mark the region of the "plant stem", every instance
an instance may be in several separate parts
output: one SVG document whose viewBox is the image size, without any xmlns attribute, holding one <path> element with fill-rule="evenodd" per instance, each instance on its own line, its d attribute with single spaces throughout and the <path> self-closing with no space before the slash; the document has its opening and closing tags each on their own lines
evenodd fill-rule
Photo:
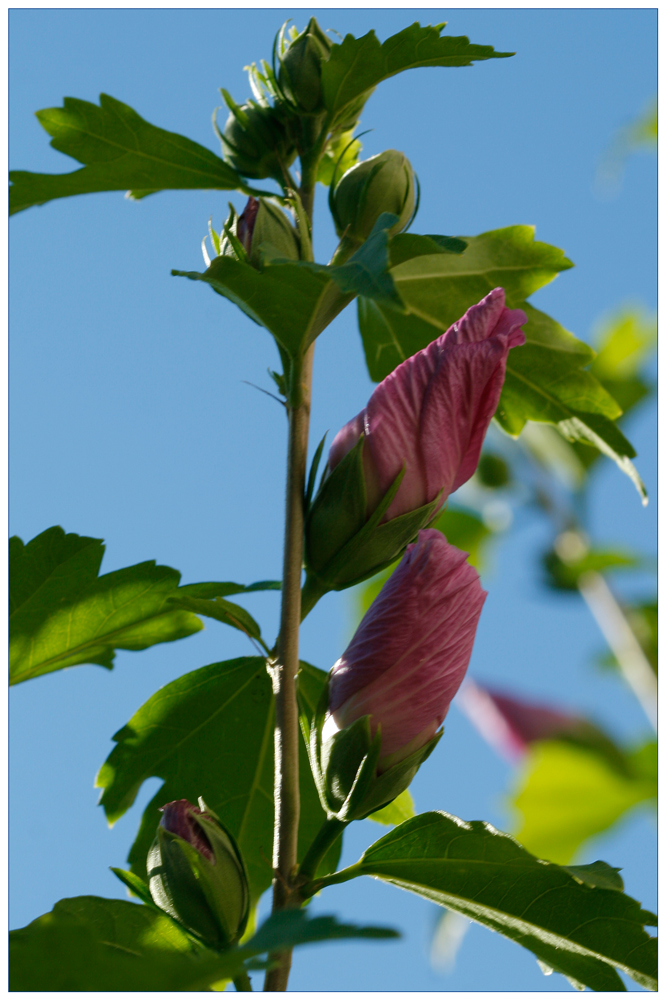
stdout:
<svg viewBox="0 0 666 1000">
<path fill-rule="evenodd" d="M 244 971 L 234 977 L 233 981 L 236 991 L 253 991 L 250 979 L 248 973 Z"/>
<path fill-rule="evenodd" d="M 299 666 L 299 631 L 301 611 L 301 585 L 303 550 L 303 510 L 310 409 L 310 396 L 314 345 L 304 355 L 302 366 L 293 371 L 288 404 L 289 436 L 287 467 L 286 514 L 281 617 L 277 659 L 269 664 L 275 698 L 275 816 L 273 862 L 275 874 L 273 885 L 273 912 L 299 905 L 292 881 L 297 863 L 298 824 L 300 811 L 298 761 L 300 739 L 295 681 Z M 270 956 L 279 965 L 267 973 L 264 991 L 285 991 L 291 964 L 291 949 Z"/>
</svg>

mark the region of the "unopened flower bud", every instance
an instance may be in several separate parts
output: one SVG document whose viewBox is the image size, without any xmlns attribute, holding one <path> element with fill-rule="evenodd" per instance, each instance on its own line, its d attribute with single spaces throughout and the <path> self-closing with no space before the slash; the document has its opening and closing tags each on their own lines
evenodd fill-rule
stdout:
<svg viewBox="0 0 666 1000">
<path fill-rule="evenodd" d="M 272 177 L 282 182 L 284 178 L 284 169 L 288 168 L 296 156 L 296 147 L 288 136 L 285 126 L 275 109 L 250 102 L 240 107 L 224 94 L 231 108 L 222 137 L 223 152 L 230 164 L 244 176 L 254 179 Z"/>
<path fill-rule="evenodd" d="M 413 170 L 405 155 L 395 150 L 387 150 L 380 154 L 358 163 L 349 169 L 330 192 L 329 203 L 334 220 L 338 236 L 360 244 L 367 239 L 381 213 L 392 213 L 398 216 L 398 220 L 389 232 L 390 236 L 396 235 L 406 228 L 414 212 L 415 202 L 415 182 Z"/>
<path fill-rule="evenodd" d="M 280 60 L 280 67 L 277 81 L 287 97 L 293 101 L 301 112 L 316 113 L 323 110 L 321 83 L 321 66 L 328 58 L 333 44 L 312 16 L 305 30 L 293 40 Z"/>
<path fill-rule="evenodd" d="M 155 903 L 212 947 L 225 948 L 236 942 L 243 933 L 249 913 L 249 891 L 244 863 L 234 840 L 213 812 L 199 798 L 200 809 L 183 799 L 162 806 L 162 818 L 148 856 L 147 866 L 150 891 Z"/>
<path fill-rule="evenodd" d="M 298 234 L 285 215 L 277 206 L 262 198 L 258 199 L 250 197 L 244 211 L 238 219 L 236 235 L 246 251 L 250 264 L 258 269 L 262 265 L 264 255 L 292 260 L 299 260 L 299 241 Z"/>
</svg>

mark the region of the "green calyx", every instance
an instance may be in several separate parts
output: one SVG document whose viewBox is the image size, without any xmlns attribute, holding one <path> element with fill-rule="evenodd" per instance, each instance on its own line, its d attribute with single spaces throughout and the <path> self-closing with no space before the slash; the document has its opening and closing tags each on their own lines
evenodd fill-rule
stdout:
<svg viewBox="0 0 666 1000">
<path fill-rule="evenodd" d="M 181 923 L 210 947 L 221 949 L 231 946 L 242 936 L 248 919 L 250 901 L 246 870 L 238 848 L 233 838 L 216 817 L 199 799 L 204 815 L 197 816 L 197 820 L 213 851 L 215 861 L 210 861 L 191 844 L 179 836 L 166 830 L 160 825 L 148 855 L 147 869 L 151 896 L 156 904 Z"/>
<path fill-rule="evenodd" d="M 327 683 L 311 723 L 302 716 L 301 723 L 308 748 L 311 767 L 321 803 L 329 818 L 344 822 L 363 819 L 387 805 L 409 786 L 421 765 L 435 748 L 443 732 L 438 733 L 426 744 L 398 763 L 378 774 L 377 767 L 381 752 L 381 727 L 372 738 L 369 715 L 362 717 L 344 729 L 335 731 L 324 739 L 324 728 L 329 719 L 328 712 L 329 695 Z"/>
<path fill-rule="evenodd" d="M 238 172 L 251 179 L 273 178 L 285 185 L 285 173 L 296 157 L 296 147 L 288 135 L 283 119 L 277 109 L 251 101 L 241 106 L 237 105 L 224 89 L 222 93 L 230 112 L 221 139 L 224 156 Z"/>
<path fill-rule="evenodd" d="M 383 569 L 396 560 L 421 529 L 428 525 L 441 505 L 440 497 L 425 506 L 380 523 L 399 487 L 404 475 L 401 471 L 374 511 L 368 516 L 362 454 L 364 439 L 362 435 L 357 443 L 331 472 L 326 472 L 307 514 L 305 530 L 305 562 L 307 574 L 321 591 L 345 589 L 359 583 Z"/>
<path fill-rule="evenodd" d="M 332 184 L 329 191 L 329 206 L 335 222 L 337 234 L 360 244 L 367 239 L 380 215 L 385 212 L 394 214 L 399 218 L 389 233 L 389 237 L 395 236 L 406 228 L 414 215 L 416 200 L 416 180 L 411 166 L 405 155 L 395 150 L 387 150 L 382 153 L 354 165 L 345 173 L 337 184 Z"/>
<path fill-rule="evenodd" d="M 328 59 L 332 45 L 331 41 L 321 29 L 313 16 L 304 31 L 293 39 L 280 59 L 278 82 L 286 98 L 294 104 L 298 112 L 308 114 L 318 114 L 324 110 L 321 84 L 321 65 Z"/>
<path fill-rule="evenodd" d="M 242 238 L 239 229 L 239 218 L 232 205 L 221 234 L 219 252 L 221 256 L 230 256 L 244 263 L 248 263 L 257 270 L 262 270 L 264 261 L 278 259 L 299 260 L 301 255 L 299 234 L 279 207 L 264 198 L 259 198 L 259 205 L 250 235 L 244 233 Z"/>
</svg>

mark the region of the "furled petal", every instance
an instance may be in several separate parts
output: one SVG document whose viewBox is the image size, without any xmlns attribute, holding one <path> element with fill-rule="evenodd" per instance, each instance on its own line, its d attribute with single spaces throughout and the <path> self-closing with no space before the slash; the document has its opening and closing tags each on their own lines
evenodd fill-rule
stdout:
<svg viewBox="0 0 666 1000">
<path fill-rule="evenodd" d="M 401 562 L 365 616 L 345 653 L 332 669 L 329 690 L 329 709 L 337 726 L 342 729 L 364 715 L 370 715 L 372 732 L 381 724 L 383 758 L 390 756 L 395 764 L 397 752 L 404 751 L 403 756 L 423 745 L 432 737 L 444 718 L 468 666 L 479 616 L 485 597 L 476 572 L 466 561 L 466 554 L 449 544 L 440 532 L 431 529 L 420 532 L 418 542 L 409 546 Z"/>
</svg>

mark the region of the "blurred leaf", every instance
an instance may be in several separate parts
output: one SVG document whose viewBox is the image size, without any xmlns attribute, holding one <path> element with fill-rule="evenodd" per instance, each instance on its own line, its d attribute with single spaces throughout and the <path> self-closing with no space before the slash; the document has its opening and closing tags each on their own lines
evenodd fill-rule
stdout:
<svg viewBox="0 0 666 1000">
<path fill-rule="evenodd" d="M 474 61 L 506 57 L 513 54 L 496 52 L 491 46 L 474 45 L 465 37 L 439 37 L 444 24 L 422 27 L 416 23 L 380 43 L 373 31 L 358 39 L 348 34 L 341 44 L 333 44 L 329 59 L 322 65 L 322 86 L 325 106 L 331 123 L 341 122 L 353 112 L 357 116 L 373 89 L 382 81 L 407 69 L 428 66 L 468 66 Z"/>
<path fill-rule="evenodd" d="M 172 270 L 172 274 L 207 283 L 219 294 L 227 298 L 258 324 L 268 329 L 289 356 L 296 357 L 306 349 L 332 320 L 353 298 L 353 294 L 344 295 L 332 279 L 329 268 L 319 265 L 310 268 L 305 262 L 284 262 L 267 264 L 261 272 L 228 256 L 217 256 L 204 273 Z"/>
<path fill-rule="evenodd" d="M 339 180 L 346 171 L 356 164 L 363 146 L 358 138 L 353 138 L 354 127 L 337 135 L 328 143 L 324 154 L 319 163 L 317 175 L 317 181 L 325 186 L 330 186 L 337 166 L 336 178 Z"/>
<path fill-rule="evenodd" d="M 656 97 L 641 114 L 617 131 L 608 148 L 603 155 L 597 171 L 596 187 L 599 194 L 609 196 L 617 195 L 621 188 L 625 164 L 629 155 L 635 152 L 657 152 L 658 128 L 658 107 Z"/>
<path fill-rule="evenodd" d="M 656 782 L 637 770 L 635 777 L 621 774 L 604 756 L 589 749 L 561 742 L 549 741 L 534 745 L 521 768 L 511 802 L 521 815 L 521 822 L 515 836 L 530 852 L 562 864 L 567 864 L 585 841 L 609 828 L 632 807 L 656 797 Z"/>
<path fill-rule="evenodd" d="M 459 952 L 464 939 L 471 925 L 471 921 L 456 911 L 445 909 L 438 921 L 433 936 L 430 949 L 430 960 L 433 967 L 437 972 L 450 973 L 454 969 L 457 956 Z"/>
<path fill-rule="evenodd" d="M 366 819 L 385 825 L 398 825 L 404 821 L 413 818 L 415 814 L 414 804 L 409 789 L 405 789 L 389 804 L 376 812 L 369 815 Z"/>
<path fill-rule="evenodd" d="M 546 571 L 546 581 L 552 588 L 563 590 L 576 591 L 579 579 L 582 574 L 590 571 L 601 572 L 613 569 L 627 568 L 636 569 L 641 568 L 643 561 L 640 557 L 628 552 L 623 552 L 618 550 L 592 549 L 579 559 L 565 562 L 554 550 L 549 551 L 543 558 L 543 564 Z"/>
<path fill-rule="evenodd" d="M 657 345 L 657 319 L 641 305 L 622 307 L 603 319 L 597 329 L 595 337 L 597 354 L 591 366 L 593 373 L 600 379 L 611 379 L 620 380 L 638 375 L 653 355 Z"/>
<path fill-rule="evenodd" d="M 272 881 L 273 805 L 273 698 L 264 658 L 246 657 L 204 667 L 181 677 L 160 689 L 140 708 L 127 725 L 113 737 L 117 744 L 98 774 L 95 784 L 104 789 L 100 801 L 111 825 L 131 806 L 143 782 L 153 776 L 165 781 L 144 811 L 141 827 L 128 857 L 133 872 L 146 880 L 146 858 L 159 821 L 158 808 L 166 802 L 184 798 L 195 803 L 200 795 L 236 838 L 247 866 L 253 902 L 268 888 Z M 312 777 L 304 745 L 300 750 L 301 817 L 299 831 L 299 857 L 303 856 L 325 819 Z M 302 662 L 298 689 L 313 713 L 323 686 L 326 674 Z M 335 868 L 340 850 L 339 840 L 325 857 L 321 870 L 329 871 Z"/>
<path fill-rule="evenodd" d="M 199 947 L 170 917 L 153 908 L 122 901 L 89 896 L 60 900 L 51 912 L 40 917 L 24 928 L 10 932 L 10 991 L 43 992 L 207 991 L 210 987 L 241 972 L 248 961 L 256 967 L 255 957 L 272 950 L 328 940 L 353 939 L 392 939 L 400 935 L 391 928 L 342 924 L 333 916 L 322 916 L 311 919 L 303 909 L 272 914 L 252 937 L 241 945 L 221 953 Z"/>
<path fill-rule="evenodd" d="M 339 883 L 361 875 L 380 878 L 454 910 L 506 936 L 532 951 L 542 963 L 595 990 L 624 991 L 624 987 L 613 967 L 623 971 L 647 989 L 656 989 L 657 942 L 644 931 L 644 924 L 654 924 L 655 916 L 641 909 L 639 903 L 615 889 L 592 888 L 562 868 L 531 856 L 511 837 L 482 822 L 469 823 L 443 812 L 426 812 L 400 825 L 369 848 L 355 865 L 315 883 L 315 887 Z"/>
<path fill-rule="evenodd" d="M 192 634 L 203 627 L 198 618 L 186 611 L 174 610 L 167 599 L 176 592 L 180 576 L 177 571 L 150 561 L 97 577 L 104 548 L 101 540 L 65 533 L 61 527 L 52 527 L 25 545 L 17 536 L 10 540 L 9 559 L 10 583 L 9 653 L 10 683 L 14 684 L 65 667 L 86 663 L 112 668 L 115 649 L 141 650 L 157 643 L 176 640 Z"/>
<path fill-rule="evenodd" d="M 468 561 L 478 569 L 483 563 L 485 544 L 493 534 L 480 518 L 472 511 L 448 505 L 435 519 L 429 527 L 441 531 L 450 543 L 469 554 Z M 400 562 L 396 562 L 363 584 L 358 590 L 359 620 L 366 612 Z"/>
<path fill-rule="evenodd" d="M 243 185 L 242 180 L 230 166 L 208 149 L 189 139 L 149 124 L 130 107 L 105 94 L 100 94 L 100 106 L 74 98 L 64 98 L 63 108 L 50 108 L 35 113 L 41 124 L 52 137 L 51 147 L 85 164 L 83 168 L 68 174 L 43 174 L 12 170 L 9 175 L 12 182 L 9 193 L 10 214 L 57 198 L 87 193 L 116 190 L 129 191 L 135 188 L 138 198 L 163 189 L 203 189 L 233 190 Z"/>
</svg>

